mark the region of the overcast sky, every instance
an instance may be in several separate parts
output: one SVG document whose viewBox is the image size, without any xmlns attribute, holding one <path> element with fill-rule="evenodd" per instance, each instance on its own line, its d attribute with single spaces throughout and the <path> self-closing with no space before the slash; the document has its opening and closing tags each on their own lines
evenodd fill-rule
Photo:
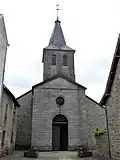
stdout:
<svg viewBox="0 0 120 160">
<path fill-rule="evenodd" d="M 63 31 L 66 41 L 67 45 L 71 47 L 76 50 L 75 57 L 75 65 L 76 81 L 82 85 L 87 86 L 86 94 L 95 100 L 99 102 L 104 92 L 111 64 L 117 41 L 118 35 L 120 32 L 120 0 L 0 0 L 0 13 L 4 15 L 8 39 L 10 46 L 8 49 L 7 56 L 5 76 L 5 84 L 11 91 L 16 97 L 30 90 L 33 85 L 42 81 L 43 79 L 43 71 L 42 60 L 43 48 L 47 46 L 54 26 L 54 22 L 56 19 L 56 4 L 60 4 L 60 9 L 62 9 L 59 14 Z"/>
</svg>

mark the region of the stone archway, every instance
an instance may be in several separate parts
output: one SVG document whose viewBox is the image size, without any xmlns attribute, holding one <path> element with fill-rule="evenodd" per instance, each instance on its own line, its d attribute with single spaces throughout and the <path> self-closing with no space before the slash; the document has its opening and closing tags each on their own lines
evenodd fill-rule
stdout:
<svg viewBox="0 0 120 160">
<path fill-rule="evenodd" d="M 52 150 L 57 150 L 55 151 L 59 150 L 63 151 L 68 150 L 68 122 L 67 118 L 63 115 L 59 114 L 60 115 L 56 115 L 53 119 L 52 124 Z"/>
</svg>

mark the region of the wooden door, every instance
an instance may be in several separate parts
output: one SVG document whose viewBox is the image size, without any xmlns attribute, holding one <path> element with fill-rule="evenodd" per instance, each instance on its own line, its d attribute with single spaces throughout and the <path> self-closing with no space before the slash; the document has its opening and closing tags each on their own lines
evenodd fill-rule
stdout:
<svg viewBox="0 0 120 160">
<path fill-rule="evenodd" d="M 60 125 L 54 125 L 53 123 L 52 128 L 52 146 L 53 150 L 57 151 L 60 150 Z"/>
<path fill-rule="evenodd" d="M 67 124 L 63 125 L 65 124 L 61 125 L 61 133 L 60 134 L 61 142 L 60 147 L 61 145 L 61 150 L 66 151 L 68 150 L 68 128 Z"/>
</svg>

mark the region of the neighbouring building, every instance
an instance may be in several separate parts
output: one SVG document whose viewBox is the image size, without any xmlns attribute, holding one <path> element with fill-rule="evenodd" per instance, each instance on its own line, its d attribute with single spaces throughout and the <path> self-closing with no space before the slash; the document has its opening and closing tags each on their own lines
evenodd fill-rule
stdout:
<svg viewBox="0 0 120 160">
<path fill-rule="evenodd" d="M 0 125 L 1 123 L 1 112 L 2 114 L 1 109 L 1 101 L 2 97 L 3 85 L 4 77 L 5 65 L 6 59 L 7 49 L 8 43 L 6 31 L 4 19 L 4 17 L 1 13 L 0 15 Z"/>
<path fill-rule="evenodd" d="M 114 54 L 112 63 L 110 71 L 108 78 L 106 87 L 105 92 L 100 102 L 101 107 L 102 106 L 105 106 L 106 108 L 107 113 L 106 116 L 108 122 L 107 125 L 109 136 L 109 147 L 110 153 L 112 158 L 116 160 L 120 160 L 120 125 L 120 35 L 119 35 L 117 44 L 116 49 Z"/>
<path fill-rule="evenodd" d="M 14 96 L 5 85 L 3 85 L 4 78 L 5 66 L 7 50 L 8 43 L 6 31 L 5 26 L 4 19 L 3 15 L 0 14 L 0 157 L 10 153 L 14 150 L 15 146 L 16 131 L 17 121 L 17 108 L 20 107 L 20 106 Z"/>
<path fill-rule="evenodd" d="M 4 84 L 3 87 L 2 99 L 1 112 L 1 116 L 0 133 L 0 157 L 10 153 L 15 149 L 16 130 L 17 126 L 17 115 L 18 107 L 20 107 L 20 106 L 16 100 L 14 96 Z"/>
<path fill-rule="evenodd" d="M 70 47 L 66 45 L 66 42 L 62 31 L 61 24 L 60 20 L 57 18 L 48 46 L 43 49 L 43 56 L 42 60 L 43 66 L 43 82 L 40 83 L 33 86 L 31 90 L 17 98 L 17 100 L 21 106 L 18 110 L 18 120 L 16 140 L 16 148 L 28 148 L 32 146 L 44 151 L 59 150 L 76 150 L 79 145 L 84 145 L 90 149 L 95 149 L 96 144 L 95 135 L 96 128 L 100 128 L 102 130 L 106 130 L 105 110 L 99 106 L 99 104 L 85 94 L 86 88 L 80 84 L 75 81 L 75 75 L 74 60 L 75 50 Z"/>
</svg>

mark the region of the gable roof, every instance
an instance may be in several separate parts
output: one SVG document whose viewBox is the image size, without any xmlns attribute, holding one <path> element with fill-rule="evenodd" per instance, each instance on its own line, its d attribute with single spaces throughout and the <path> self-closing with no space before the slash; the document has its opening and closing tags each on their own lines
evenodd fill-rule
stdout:
<svg viewBox="0 0 120 160">
<path fill-rule="evenodd" d="M 111 67 L 108 78 L 105 91 L 103 96 L 100 102 L 100 104 L 101 106 L 105 105 L 107 98 L 110 96 L 111 90 L 115 76 L 117 68 L 118 63 L 120 56 L 120 33 L 118 39 L 117 43 L 116 48 L 113 59 Z"/>
<path fill-rule="evenodd" d="M 20 107 L 20 105 L 14 96 L 10 91 L 4 84 L 3 87 L 3 91 L 7 91 L 6 92 L 11 98 L 17 107 Z"/>
<path fill-rule="evenodd" d="M 69 78 L 62 75 L 55 75 L 57 76 L 53 76 L 53 77 L 46 80 L 31 87 L 33 87 L 33 88 L 44 84 L 58 78 L 62 78 L 73 84 L 78 86 L 81 87 L 86 90 L 87 88 L 81 85 L 70 79 Z"/>
</svg>

